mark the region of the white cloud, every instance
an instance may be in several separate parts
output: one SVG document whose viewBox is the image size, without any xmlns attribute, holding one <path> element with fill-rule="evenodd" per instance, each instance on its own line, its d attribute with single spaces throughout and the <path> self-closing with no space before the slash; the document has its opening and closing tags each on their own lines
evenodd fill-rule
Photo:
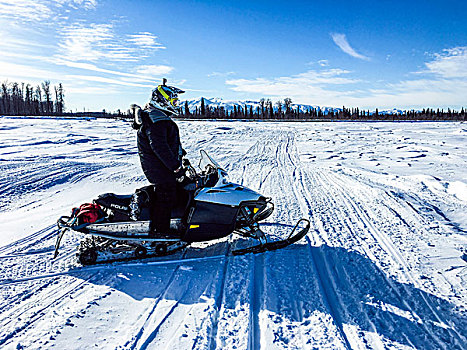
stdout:
<svg viewBox="0 0 467 350">
<path fill-rule="evenodd" d="M 122 59 L 128 59 L 128 53 L 122 52 L 118 46 L 114 46 L 113 41 L 114 35 L 112 31 L 112 24 L 94 24 L 85 25 L 81 23 L 76 23 L 62 29 L 62 40 L 59 44 L 61 56 L 70 61 L 97 61 L 101 59 L 111 59 L 115 60 Z"/>
<path fill-rule="evenodd" d="M 322 67 L 326 67 L 330 65 L 329 64 L 328 60 L 322 59 L 324 60 L 320 60 L 316 63 Z"/>
<path fill-rule="evenodd" d="M 269 79 L 262 78 L 250 79 L 243 79 L 227 80 L 226 84 L 234 86 L 232 89 L 235 91 L 266 94 L 272 96 L 303 95 L 305 96 L 316 91 L 321 91 L 321 86 L 330 85 L 352 84 L 359 82 L 359 80 L 345 77 L 350 71 L 339 69 L 329 69 L 324 71 L 319 71 L 310 70 L 304 73 L 288 77 L 281 77 Z"/>
<path fill-rule="evenodd" d="M 156 85 L 154 79 L 172 72 L 174 68 L 166 64 L 157 65 L 158 61 L 147 59 L 155 52 L 165 48 L 160 42 L 157 36 L 147 31 L 133 32 L 122 31 L 118 21 L 104 17 L 97 23 L 88 22 L 87 13 L 98 7 L 98 1 L 94 0 L 0 0 L 0 78 L 4 80 L 30 83 L 35 85 L 46 79 L 55 84 L 61 81 L 65 86 L 69 107 L 81 100 L 74 97 L 75 94 L 107 94 L 119 95 L 122 90 L 136 95 L 141 91 L 147 91 Z M 102 101 L 96 104 L 91 95 L 85 105 L 106 105 Z M 108 99 L 114 99 L 113 104 L 122 100 L 114 97 Z"/>
<path fill-rule="evenodd" d="M 310 70 L 304 73 L 287 77 L 226 80 L 226 84 L 231 86 L 232 90 L 262 96 L 283 98 L 289 97 L 296 102 L 321 105 L 336 106 L 357 106 L 363 108 L 400 108 L 449 107 L 460 108 L 467 103 L 467 66 L 466 62 L 467 52 L 467 47 L 457 47 L 452 49 L 445 49 L 442 53 L 433 55 L 434 59 L 425 63 L 427 69 L 422 72 L 417 72 L 416 78 L 404 80 L 394 84 L 387 84 L 379 89 L 372 88 L 372 84 L 352 78 L 355 73 L 340 69 L 328 69 L 324 71 L 318 71 Z"/>
<path fill-rule="evenodd" d="M 88 10 L 93 9 L 95 9 L 97 5 L 97 0 L 56 0 L 59 1 L 57 2 L 68 3 L 75 8 L 83 7 L 84 8 Z"/>
<path fill-rule="evenodd" d="M 137 62 L 144 58 L 148 57 L 148 54 L 156 50 L 165 48 L 155 41 L 157 37 L 147 32 L 123 37 L 116 34 L 113 23 L 99 24 L 93 23 L 87 24 L 79 23 L 75 23 L 62 29 L 62 39 L 59 44 L 60 50 L 60 56 L 69 61 L 88 61 L 93 62 L 102 60 L 115 61 Z"/>
<path fill-rule="evenodd" d="M 91 82 L 104 84 L 101 87 L 129 86 L 145 88 L 151 88 L 155 84 L 149 79 L 144 80 L 140 77 L 129 74 L 121 73 L 122 77 L 118 79 L 93 75 L 71 74 L 63 75 L 63 74 L 47 68 L 37 68 L 31 65 L 26 65 L 0 61 L 0 76 L 7 76 L 13 81 L 20 81 L 26 78 L 29 83 L 36 84 L 44 80 L 45 79 L 64 83 L 66 87 L 74 91 L 72 87 L 83 85 L 87 85 Z"/>
<path fill-rule="evenodd" d="M 427 70 L 421 73 L 432 73 L 440 77 L 445 78 L 467 78 L 467 46 L 462 47 L 458 47 L 449 49 L 445 49 L 442 53 L 434 55 L 435 59 L 433 61 L 425 63 Z"/>
<path fill-rule="evenodd" d="M 360 80 L 347 77 L 351 72 L 346 70 L 338 69 L 327 69 L 329 70 L 319 71 L 310 70 L 304 73 L 288 77 L 281 77 L 268 79 L 264 78 L 227 80 L 226 84 L 233 86 L 231 90 L 275 98 L 283 98 L 288 97 L 297 102 L 340 106 L 341 102 L 335 103 L 350 93 L 347 91 L 358 91 L 347 88 L 342 90 L 342 87 L 360 82 Z M 342 91 L 337 90 L 341 88 Z"/>
<path fill-rule="evenodd" d="M 129 42 L 144 49 L 151 49 L 155 50 L 160 49 L 165 49 L 165 47 L 161 44 L 156 41 L 158 37 L 148 32 L 139 32 L 141 33 L 128 35 L 128 42 Z"/>
<path fill-rule="evenodd" d="M 163 65 L 155 66 L 139 66 L 134 69 L 135 73 L 130 73 L 107 69 L 98 67 L 95 64 L 82 62 L 77 62 L 60 59 L 53 59 L 48 62 L 52 63 L 78 69 L 114 75 L 122 77 L 131 78 L 134 83 L 154 83 L 154 76 L 159 76 L 163 74 L 169 74 L 173 69 L 173 67 Z"/>
<path fill-rule="evenodd" d="M 226 77 L 237 74 L 235 73 L 237 72 L 230 71 L 228 72 L 213 72 L 207 75 L 209 77 Z"/>
<path fill-rule="evenodd" d="M 68 6 L 75 9 L 83 8 L 87 10 L 94 9 L 97 5 L 97 0 L 0 0 L 0 18 L 4 18 L 23 21 L 44 21 L 52 17 L 56 16 L 60 9 L 64 6 Z"/>
<path fill-rule="evenodd" d="M 45 79 L 53 80 L 61 78 L 61 75 L 48 69 L 38 68 L 31 65 L 27 65 L 15 63 L 0 61 L 0 77 L 8 77 L 8 79 L 15 80 L 30 79 L 35 80 L 35 82 L 44 80 Z"/>
<path fill-rule="evenodd" d="M 460 79 L 418 79 L 402 81 L 396 84 L 389 84 L 383 89 L 370 89 L 366 97 L 348 101 L 353 103 L 353 105 L 362 105 L 387 108 L 397 107 L 406 108 L 420 108 L 429 107 L 433 108 L 442 107 L 460 108 L 465 105 L 466 101 L 465 96 L 467 96 L 467 81 Z"/>
<path fill-rule="evenodd" d="M 80 80 L 102 83 L 113 85 L 131 86 L 135 87 L 154 88 L 153 84 L 142 84 L 136 83 L 131 79 L 124 79 L 126 78 L 119 79 L 109 78 L 100 76 L 78 75 L 66 75 L 66 78 L 71 81 L 75 81 Z"/>
<path fill-rule="evenodd" d="M 90 85 L 92 86 L 65 86 L 67 95 L 68 94 L 81 95 L 103 95 L 107 96 L 113 94 L 121 94 L 121 88 L 105 86 L 94 86 Z"/>
<path fill-rule="evenodd" d="M 174 68 L 170 66 L 164 65 L 143 65 L 136 67 L 135 71 L 139 74 L 148 78 L 148 79 L 156 77 L 159 77 L 163 75 L 170 74 L 173 70 Z"/>
<path fill-rule="evenodd" d="M 358 58 L 364 60 L 370 60 L 369 58 L 365 56 L 360 54 L 353 49 L 348 42 L 345 34 L 335 33 L 331 33 L 331 36 L 335 44 L 344 52 L 353 57 Z"/>
<path fill-rule="evenodd" d="M 0 17 L 11 19 L 14 18 L 18 19 L 33 20 L 42 20 L 46 19 L 50 17 L 50 8 L 40 1 L 34 0 L 25 0 L 21 1 L 13 0 L 0 0 Z"/>
</svg>

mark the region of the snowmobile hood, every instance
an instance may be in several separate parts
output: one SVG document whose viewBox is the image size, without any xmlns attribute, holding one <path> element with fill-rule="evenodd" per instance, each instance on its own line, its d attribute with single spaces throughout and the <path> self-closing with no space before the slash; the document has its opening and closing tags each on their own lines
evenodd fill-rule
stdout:
<svg viewBox="0 0 467 350">
<path fill-rule="evenodd" d="M 250 189 L 240 185 L 232 183 L 229 183 L 224 185 L 202 189 L 196 194 L 195 199 L 196 201 L 200 201 L 213 203 L 232 206 L 239 206 L 241 202 L 248 201 L 255 201 L 265 197 Z"/>
</svg>

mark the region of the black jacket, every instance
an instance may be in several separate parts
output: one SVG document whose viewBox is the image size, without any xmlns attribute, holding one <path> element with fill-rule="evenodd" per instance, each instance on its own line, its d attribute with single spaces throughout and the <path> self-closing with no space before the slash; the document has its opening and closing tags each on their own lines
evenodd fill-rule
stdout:
<svg viewBox="0 0 467 350">
<path fill-rule="evenodd" d="M 159 110 L 153 110 L 149 112 L 142 111 L 142 124 L 137 133 L 137 139 L 138 151 L 143 171 L 148 180 L 153 184 L 162 184 L 175 181 L 174 170 L 180 168 L 183 149 L 181 147 L 178 127 L 174 121 Z"/>
</svg>

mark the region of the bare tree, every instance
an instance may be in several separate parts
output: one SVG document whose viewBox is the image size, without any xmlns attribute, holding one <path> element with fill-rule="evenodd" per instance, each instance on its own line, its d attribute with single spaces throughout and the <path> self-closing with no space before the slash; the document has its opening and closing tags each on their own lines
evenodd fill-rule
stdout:
<svg viewBox="0 0 467 350">
<path fill-rule="evenodd" d="M 24 112 L 27 114 L 33 114 L 32 99 L 32 88 L 30 84 L 28 82 L 25 87 L 25 94 L 24 99 L 25 105 Z"/>
<path fill-rule="evenodd" d="M 272 119 L 274 118 L 273 105 L 271 100 L 269 99 L 267 99 L 267 103 L 269 111 L 269 118 Z"/>
<path fill-rule="evenodd" d="M 21 110 L 21 104 L 22 102 L 20 96 L 20 91 L 18 83 L 14 82 L 12 85 L 11 90 L 11 107 L 12 105 L 11 111 L 13 115 L 18 115 L 20 110 Z"/>
<path fill-rule="evenodd" d="M 35 102 L 36 114 L 39 115 L 43 113 L 42 96 L 42 91 L 40 85 L 37 85 L 35 92 Z"/>
<path fill-rule="evenodd" d="M 284 104 L 286 108 L 286 116 L 287 118 L 290 114 L 290 110 L 292 102 L 291 98 L 285 98 L 284 100 Z"/>
<path fill-rule="evenodd" d="M 9 114 L 10 112 L 10 107 L 11 101 L 8 88 L 8 82 L 6 81 L 2 83 L 1 88 L 2 88 L 1 93 L 2 93 L 1 98 L 2 102 L 1 106 L 2 110 L 1 114 Z"/>
<path fill-rule="evenodd" d="M 276 105 L 278 109 L 278 118 L 281 119 L 282 117 L 282 103 L 279 99 L 276 103 Z"/>
<path fill-rule="evenodd" d="M 265 114 L 265 99 L 263 98 L 260 99 L 261 113 L 261 118 L 264 118 Z"/>
<path fill-rule="evenodd" d="M 61 83 L 59 83 L 58 87 L 56 86 L 54 87 L 56 99 L 55 102 L 55 112 L 58 114 L 62 114 L 64 110 L 64 92 L 63 87 Z"/>
<path fill-rule="evenodd" d="M 45 80 L 41 85 L 42 85 L 42 89 L 44 93 L 45 101 L 45 112 L 47 115 L 52 114 L 51 92 L 50 89 L 50 81 Z"/>
</svg>

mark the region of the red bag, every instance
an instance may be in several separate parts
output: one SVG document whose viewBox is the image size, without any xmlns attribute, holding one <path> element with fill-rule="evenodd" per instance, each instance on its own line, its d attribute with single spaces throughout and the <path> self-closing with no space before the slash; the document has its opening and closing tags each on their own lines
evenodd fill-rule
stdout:
<svg viewBox="0 0 467 350">
<path fill-rule="evenodd" d="M 91 203 L 84 203 L 86 204 L 82 204 L 79 208 L 74 208 L 72 212 L 72 216 L 77 218 L 79 224 L 96 222 L 101 216 L 102 218 L 102 211 L 99 205 Z"/>
</svg>

